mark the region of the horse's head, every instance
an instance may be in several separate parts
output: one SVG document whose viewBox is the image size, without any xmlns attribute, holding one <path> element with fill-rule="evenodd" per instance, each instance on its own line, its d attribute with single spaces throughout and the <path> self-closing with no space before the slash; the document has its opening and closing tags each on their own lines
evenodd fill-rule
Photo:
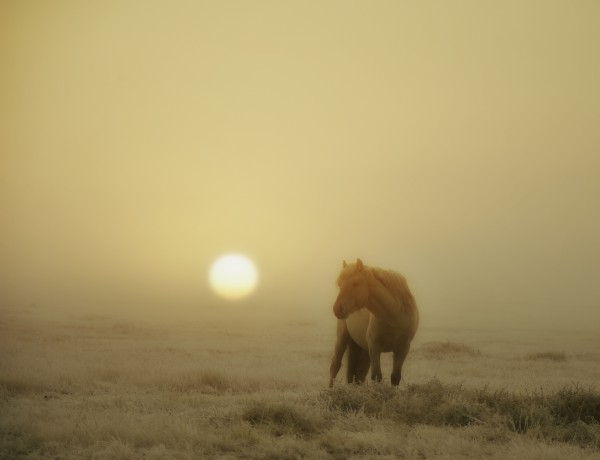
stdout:
<svg viewBox="0 0 600 460">
<path fill-rule="evenodd" d="M 338 278 L 339 293 L 333 307 L 333 311 L 336 317 L 340 319 L 344 319 L 352 313 L 366 306 L 368 298 L 368 288 L 364 265 L 359 258 L 356 263 L 348 264 L 344 261 L 342 270 Z"/>
</svg>

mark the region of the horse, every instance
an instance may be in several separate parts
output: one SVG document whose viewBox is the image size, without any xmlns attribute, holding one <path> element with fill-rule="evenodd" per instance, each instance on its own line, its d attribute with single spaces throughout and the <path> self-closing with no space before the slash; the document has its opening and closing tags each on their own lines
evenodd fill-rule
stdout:
<svg viewBox="0 0 600 460">
<path fill-rule="evenodd" d="M 382 379 L 380 356 L 381 352 L 393 352 L 393 368 L 391 376 L 391 384 L 396 386 L 400 383 L 402 367 L 419 324 L 419 314 L 414 297 L 409 289 L 405 278 L 395 271 L 365 266 L 361 260 L 357 259 L 356 263 L 347 264 L 344 260 L 342 269 L 337 280 L 339 292 L 332 310 L 337 318 L 337 337 L 330 369 L 330 380 L 329 384 L 331 388 L 341 367 L 344 353 L 348 349 L 348 360 L 347 379 L 348 383 L 363 383 L 370 367 L 372 380 L 380 383 Z"/>
</svg>

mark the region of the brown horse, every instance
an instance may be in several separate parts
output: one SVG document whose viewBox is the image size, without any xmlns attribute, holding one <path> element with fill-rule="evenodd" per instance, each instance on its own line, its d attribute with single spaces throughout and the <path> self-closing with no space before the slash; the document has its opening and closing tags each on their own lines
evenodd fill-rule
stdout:
<svg viewBox="0 0 600 460">
<path fill-rule="evenodd" d="M 370 366 L 372 379 L 379 382 L 382 380 L 380 357 L 381 352 L 393 352 L 393 370 L 391 376 L 391 385 L 398 385 L 401 379 L 401 370 L 419 323 L 419 315 L 415 301 L 403 276 L 393 271 L 365 266 L 359 258 L 356 263 L 350 264 L 343 262 L 343 268 L 337 281 L 340 290 L 333 307 L 333 312 L 338 319 L 336 343 L 330 369 L 330 388 L 341 367 L 343 355 L 348 348 L 348 361 L 347 382 L 363 383 Z"/>
</svg>

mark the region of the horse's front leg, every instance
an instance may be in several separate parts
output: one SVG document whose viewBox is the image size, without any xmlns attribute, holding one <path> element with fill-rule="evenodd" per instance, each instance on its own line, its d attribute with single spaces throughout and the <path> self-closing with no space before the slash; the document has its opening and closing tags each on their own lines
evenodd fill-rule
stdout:
<svg viewBox="0 0 600 460">
<path fill-rule="evenodd" d="M 381 382 L 382 378 L 382 375 L 380 359 L 381 351 L 379 347 L 375 344 L 369 343 L 369 353 L 371 364 L 371 379 L 374 381 Z"/>
<path fill-rule="evenodd" d="M 349 339 L 349 332 L 348 332 L 345 320 L 338 320 L 337 325 L 337 336 L 336 343 L 334 349 L 334 354 L 331 362 L 330 371 L 330 376 L 329 387 L 333 387 L 334 381 L 341 367 L 342 363 L 342 359 L 348 345 Z"/>
<path fill-rule="evenodd" d="M 371 320 L 367 329 L 367 342 L 369 355 L 371 363 L 371 379 L 374 381 L 381 382 L 382 377 L 380 358 L 382 350 L 378 337 L 379 335 L 379 331 L 375 321 Z"/>
</svg>

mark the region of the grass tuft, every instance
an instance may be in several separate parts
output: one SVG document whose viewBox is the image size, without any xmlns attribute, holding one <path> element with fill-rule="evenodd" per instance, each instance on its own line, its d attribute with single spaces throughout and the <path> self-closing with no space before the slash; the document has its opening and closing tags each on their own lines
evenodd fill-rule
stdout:
<svg viewBox="0 0 600 460">
<path fill-rule="evenodd" d="M 600 424 L 600 394 L 592 390 L 591 388 L 585 389 L 577 385 L 572 385 L 563 388 L 547 398 L 547 402 L 549 409 L 553 416 L 563 424 L 573 423 L 581 421 L 587 424 Z"/>
<path fill-rule="evenodd" d="M 323 419 L 314 414 L 310 413 L 307 407 L 303 406 L 297 406 L 286 403 L 264 403 L 254 402 L 243 411 L 242 418 L 253 425 L 261 425 L 270 427 L 277 437 L 286 433 L 290 433 L 298 435 L 309 435 L 315 433 L 324 423 Z"/>
<path fill-rule="evenodd" d="M 430 359 L 445 359 L 453 356 L 454 358 L 462 356 L 467 357 L 481 356 L 481 352 L 477 349 L 462 343 L 458 343 L 449 341 L 443 342 L 427 342 L 417 349 L 417 352 Z"/>
<path fill-rule="evenodd" d="M 259 387 L 258 383 L 253 381 L 246 381 L 223 373 L 210 370 L 205 371 L 184 373 L 172 376 L 164 381 L 159 379 L 159 386 L 168 391 L 173 391 L 179 393 L 194 393 L 198 392 L 206 394 L 245 393 L 250 393 L 257 390 Z"/>
<path fill-rule="evenodd" d="M 556 362 L 563 362 L 567 361 L 567 357 L 565 353 L 561 352 L 548 351 L 546 352 L 542 352 L 530 354 L 526 356 L 526 359 L 531 360 L 537 361 L 541 361 L 546 360 Z"/>
<path fill-rule="evenodd" d="M 386 385 L 342 386 L 323 392 L 321 397 L 331 409 L 346 412 L 363 412 L 365 415 L 391 419 L 398 422 L 411 425 L 418 424 L 428 424 L 436 426 L 466 426 L 478 421 L 481 404 L 474 404 L 468 400 L 467 394 L 460 385 L 443 384 L 436 378 L 427 383 L 409 385 L 406 390 L 402 391 Z"/>
</svg>

